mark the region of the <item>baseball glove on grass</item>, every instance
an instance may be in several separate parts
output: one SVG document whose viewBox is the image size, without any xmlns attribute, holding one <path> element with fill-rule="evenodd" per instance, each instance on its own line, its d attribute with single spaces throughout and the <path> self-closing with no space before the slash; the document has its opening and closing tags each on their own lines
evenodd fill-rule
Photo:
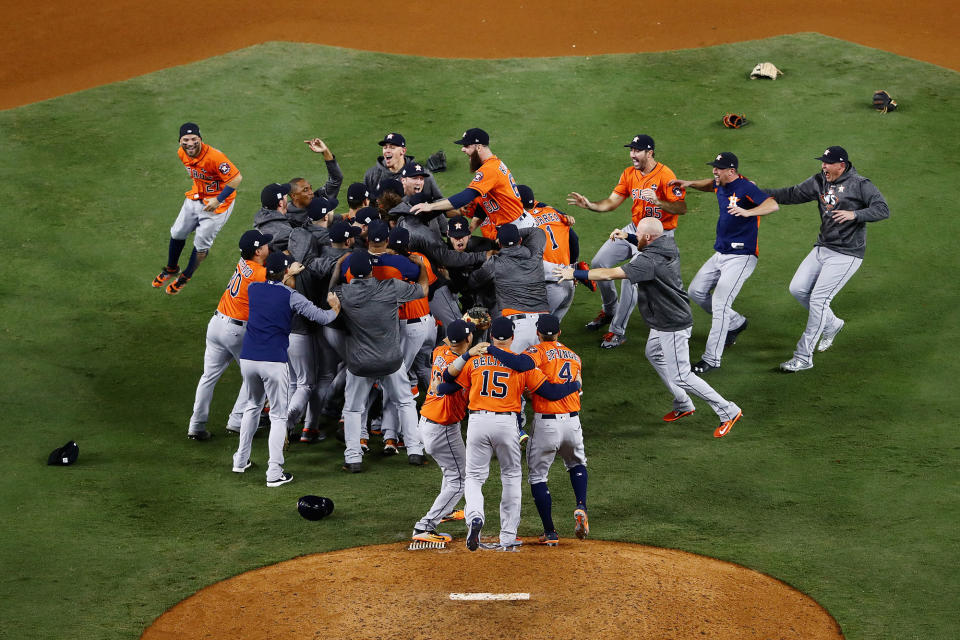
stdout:
<svg viewBox="0 0 960 640">
<path fill-rule="evenodd" d="M 873 104 L 874 108 L 882 113 L 886 113 L 897 109 L 897 102 L 891 97 L 887 91 L 883 90 L 877 90 L 873 95 Z"/>
<path fill-rule="evenodd" d="M 728 113 L 723 116 L 722 121 L 723 125 L 728 128 L 738 129 L 748 124 L 747 119 L 741 114 Z"/>
<path fill-rule="evenodd" d="M 433 173 L 445 171 L 447 166 L 445 154 L 443 150 L 438 150 L 437 152 L 428 157 L 427 164 L 426 162 L 427 169 Z"/>
<path fill-rule="evenodd" d="M 479 331 L 486 331 L 490 326 L 492 319 L 488 309 L 482 306 L 475 306 L 467 310 L 467 311 L 464 315 L 464 320 L 474 323 Z"/>
<path fill-rule="evenodd" d="M 778 76 L 784 74 L 776 66 L 769 62 L 763 62 L 756 65 L 751 72 L 750 79 L 765 78 L 776 80 Z"/>
</svg>

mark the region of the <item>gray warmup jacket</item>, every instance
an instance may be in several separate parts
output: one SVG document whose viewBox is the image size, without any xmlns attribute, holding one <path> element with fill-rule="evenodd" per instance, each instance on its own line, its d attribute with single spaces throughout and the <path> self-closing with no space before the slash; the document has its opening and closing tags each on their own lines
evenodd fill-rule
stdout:
<svg viewBox="0 0 960 640">
<path fill-rule="evenodd" d="M 335 158 L 330 161 L 325 161 L 328 176 L 325 184 L 320 188 L 314 191 L 315 197 L 333 198 L 337 198 L 344 178 L 342 171 Z M 291 202 L 288 206 L 287 216 L 291 219 L 291 223 L 294 227 L 305 226 L 311 222 L 306 213 L 306 210 L 298 207 Z"/>
<path fill-rule="evenodd" d="M 475 289 L 492 280 L 495 281 L 497 304 L 497 312 L 507 309 L 536 313 L 549 311 L 549 306 L 543 274 L 543 253 L 546 242 L 546 234 L 537 227 L 520 228 L 521 244 L 501 249 L 499 253 L 491 257 L 478 269 L 471 274 L 468 280 L 468 287 Z"/>
<path fill-rule="evenodd" d="M 859 174 L 852 165 L 833 183 L 827 182 L 822 172 L 812 176 L 802 183 L 791 187 L 763 190 L 782 205 L 798 204 L 817 200 L 821 218 L 820 233 L 814 246 L 821 246 L 843 254 L 863 258 L 865 254 L 866 238 L 866 223 L 886 219 L 891 214 L 883 196 L 872 182 Z M 837 224 L 831 217 L 834 210 L 848 210 L 856 212 L 856 220 Z"/>
<path fill-rule="evenodd" d="M 255 215 L 253 226 L 263 233 L 272 235 L 273 237 L 269 244 L 271 252 L 281 252 L 287 249 L 289 237 L 293 229 L 293 227 L 285 215 L 277 210 L 262 208 Z"/>
<path fill-rule="evenodd" d="M 400 181 L 400 171 L 394 173 L 387 168 L 383 161 L 383 157 L 379 156 L 377 163 L 366 171 L 363 180 L 372 198 L 378 193 L 378 185 L 383 179 L 390 178 L 394 178 Z M 425 194 L 429 202 L 442 199 L 444 198 L 432 174 L 426 176 L 422 192 Z M 414 156 L 406 155 L 406 161 L 413 161 Z"/>
<path fill-rule="evenodd" d="M 638 293 L 637 302 L 638 310 L 650 328 L 660 331 L 671 332 L 686 329 L 693 325 L 688 296 L 683 286 L 680 268 L 680 255 L 674 238 L 664 235 L 651 242 L 628 263 L 621 267 L 631 283 L 636 284 Z"/>
</svg>

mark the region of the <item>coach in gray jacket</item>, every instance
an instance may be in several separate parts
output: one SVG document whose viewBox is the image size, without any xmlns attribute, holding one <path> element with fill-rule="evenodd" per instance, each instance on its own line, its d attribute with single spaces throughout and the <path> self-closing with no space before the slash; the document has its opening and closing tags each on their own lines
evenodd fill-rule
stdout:
<svg viewBox="0 0 960 640">
<path fill-rule="evenodd" d="M 858 174 L 843 147 L 831 146 L 820 157 L 821 171 L 796 186 L 764 190 L 781 205 L 798 204 L 817 200 L 821 219 L 820 232 L 813 249 L 801 263 L 790 284 L 790 293 L 809 311 L 806 327 L 798 343 L 792 359 L 782 363 L 779 368 L 786 373 L 813 368 L 813 347 L 822 352 L 829 348 L 845 323 L 832 312 L 830 302 L 860 267 L 865 253 L 866 239 L 866 223 L 886 219 L 890 214 L 885 198 L 870 180 Z M 751 212 L 745 211 L 736 215 L 749 216 Z"/>
</svg>

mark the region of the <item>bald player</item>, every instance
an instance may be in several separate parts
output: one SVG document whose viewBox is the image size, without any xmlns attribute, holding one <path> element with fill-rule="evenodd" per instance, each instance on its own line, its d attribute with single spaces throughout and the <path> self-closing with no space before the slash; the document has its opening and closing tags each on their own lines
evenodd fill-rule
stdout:
<svg viewBox="0 0 960 640">
<path fill-rule="evenodd" d="M 650 328 L 646 348 L 646 356 L 673 395 L 674 410 L 662 417 L 664 421 L 671 422 L 693 414 L 696 408 L 687 393 L 691 393 L 705 400 L 722 421 L 712 434 L 717 438 L 725 436 L 742 416 L 740 408 L 720 395 L 707 383 L 691 371 L 688 346 L 693 323 L 688 298 L 681 279 L 679 253 L 673 238 L 664 234 L 662 224 L 654 218 L 644 218 L 637 224 L 635 236 L 616 229 L 616 237 L 632 243 L 638 248 L 638 254 L 628 263 L 620 267 L 590 269 L 586 272 L 569 267 L 558 269 L 558 274 L 567 279 L 582 278 L 598 281 L 625 279 L 637 285 L 637 307 Z"/>
</svg>

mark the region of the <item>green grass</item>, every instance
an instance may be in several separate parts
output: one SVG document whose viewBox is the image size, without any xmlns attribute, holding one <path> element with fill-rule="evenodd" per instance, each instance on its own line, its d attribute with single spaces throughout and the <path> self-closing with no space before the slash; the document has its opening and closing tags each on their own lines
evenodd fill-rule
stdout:
<svg viewBox="0 0 960 640">
<path fill-rule="evenodd" d="M 565 323 L 564 340 L 583 355 L 592 536 L 676 548 L 739 563 L 789 582 L 827 607 L 850 639 L 952 638 L 958 625 L 958 456 L 955 346 L 960 338 L 955 247 L 959 76 L 954 72 L 810 33 L 700 50 L 584 58 L 486 61 L 409 58 L 277 42 L 0 113 L 0 216 L 8 250 L 0 294 L 3 405 L 8 426 L 0 444 L 5 473 L 0 478 L 0 638 L 132 638 L 167 608 L 209 583 L 296 555 L 404 539 L 438 485 L 438 471 L 373 456 L 360 477 L 338 473 L 341 454 L 332 442 L 292 450 L 287 466 L 297 478 L 289 487 L 267 491 L 260 472 L 237 477 L 228 468 L 234 441 L 220 434 L 239 379 L 233 367 L 219 384 L 210 424 L 218 437 L 202 445 L 183 438 L 202 361 L 205 325 L 232 270 L 236 239 L 251 221 L 261 185 L 303 174 L 322 183 L 324 166 L 300 141 L 320 134 L 334 150 L 349 181 L 358 180 L 377 154 L 376 142 L 386 131 L 401 130 L 418 158 L 445 148 L 451 167 L 437 179 L 448 195 L 465 186 L 470 173 L 452 141 L 467 127 L 482 126 L 519 181 L 533 186 L 539 198 L 562 207 L 570 189 L 597 199 L 607 196 L 628 161 L 623 144 L 639 131 L 654 135 L 660 158 L 684 178 L 706 177 L 706 162 L 722 149 L 738 153 L 744 173 L 768 188 L 797 183 L 819 169 L 814 157 L 830 144 L 841 144 L 888 198 L 893 218 L 870 227 L 867 260 L 833 305 L 848 327 L 812 371 L 780 376 L 774 367 L 789 357 L 806 317 L 786 288 L 817 234 L 815 206 L 787 207 L 762 222 L 760 265 L 736 302 L 752 324 L 709 381 L 746 411 L 730 437 L 713 440 L 714 416 L 701 401 L 697 415 L 673 426 L 658 421 L 671 400 L 643 356 L 643 322 L 634 315 L 627 346 L 605 353 L 581 327 L 597 310 L 597 298 L 581 291 Z M 199 123 L 207 141 L 226 152 L 244 174 L 236 211 L 191 284 L 173 299 L 147 285 L 165 260 L 167 236 L 188 183 L 175 156 L 177 127 L 188 119 Z M 710 194 L 692 193 L 678 233 L 686 282 L 712 251 L 717 202 Z M 602 215 L 575 210 L 586 259 L 629 214 L 625 207 Z M 294 500 L 305 492 L 329 496 L 337 503 L 333 518 L 313 524 L 298 517 Z M 47 453 L 70 438 L 80 442 L 80 461 L 72 468 L 45 467 Z M 551 483 L 560 524 L 572 494 L 561 468 L 555 467 Z M 903 105 L 884 117 L 871 110 L 870 96 L 882 86 Z M 773 60 L 786 74 L 775 82 L 746 79 L 758 60 Z M 710 320 L 697 308 L 690 355 L 699 357 Z M 744 112 L 754 123 L 734 132 L 719 125 L 724 111 Z M 538 533 L 533 501 L 525 498 L 521 536 Z"/>
</svg>

